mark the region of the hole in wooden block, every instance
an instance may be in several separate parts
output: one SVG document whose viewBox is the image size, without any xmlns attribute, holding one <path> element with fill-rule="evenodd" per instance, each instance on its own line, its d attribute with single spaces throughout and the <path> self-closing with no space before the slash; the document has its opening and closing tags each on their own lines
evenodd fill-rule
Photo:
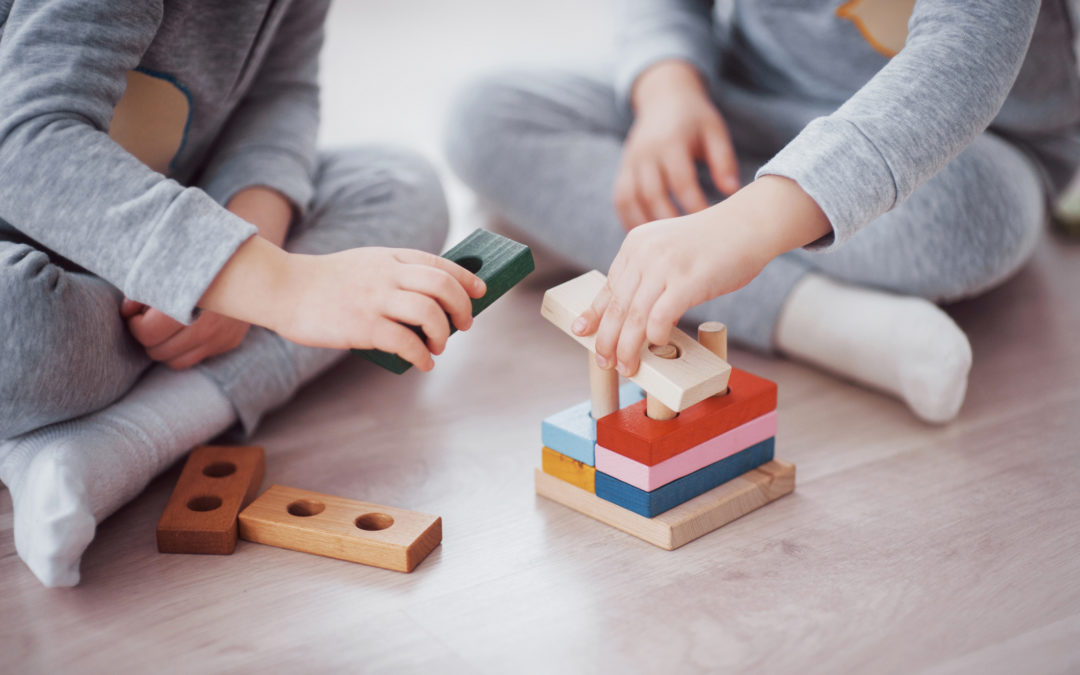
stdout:
<svg viewBox="0 0 1080 675">
<path fill-rule="evenodd" d="M 202 472 L 205 476 L 217 478 L 229 476 L 236 472 L 237 468 L 235 464 L 231 462 L 220 461 L 214 462 L 204 467 Z"/>
<path fill-rule="evenodd" d="M 381 513 L 368 513 L 358 517 L 355 522 L 356 526 L 360 529 L 368 531 L 374 531 L 386 529 L 393 525 L 394 519 L 390 515 Z"/>
<path fill-rule="evenodd" d="M 649 345 L 649 351 L 653 354 L 664 359 L 678 359 L 681 353 L 677 346 L 673 344 L 668 344 L 666 345 Z"/>
<path fill-rule="evenodd" d="M 193 511 L 200 512 L 206 512 L 214 510 L 218 508 L 222 505 L 222 498 L 210 495 L 204 495 L 195 497 L 189 500 L 187 504 L 187 508 Z"/>
<path fill-rule="evenodd" d="M 457 264 L 474 274 L 475 274 L 483 267 L 483 260 L 476 256 L 466 256 L 453 262 Z"/>
<path fill-rule="evenodd" d="M 315 501 L 302 499 L 290 503 L 287 507 L 288 513 L 294 516 L 303 517 L 308 517 L 316 515 L 322 512 L 326 508 L 323 503 Z"/>
</svg>

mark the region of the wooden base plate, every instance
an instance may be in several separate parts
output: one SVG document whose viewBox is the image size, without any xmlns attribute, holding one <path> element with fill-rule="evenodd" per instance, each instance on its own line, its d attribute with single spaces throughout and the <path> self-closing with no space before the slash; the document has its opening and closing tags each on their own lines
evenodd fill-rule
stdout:
<svg viewBox="0 0 1080 675">
<path fill-rule="evenodd" d="M 535 473 L 535 485 L 536 493 L 666 550 L 673 550 L 710 532 L 793 491 L 795 486 L 795 465 L 775 459 L 653 518 L 647 518 L 627 510 L 537 469 Z"/>
</svg>

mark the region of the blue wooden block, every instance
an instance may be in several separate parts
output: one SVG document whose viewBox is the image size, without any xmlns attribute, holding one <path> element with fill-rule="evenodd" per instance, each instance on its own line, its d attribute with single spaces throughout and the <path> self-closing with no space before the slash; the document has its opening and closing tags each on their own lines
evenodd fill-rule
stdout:
<svg viewBox="0 0 1080 675">
<path fill-rule="evenodd" d="M 590 413 L 590 400 L 581 403 L 550 416 L 543 421 L 541 431 L 543 445 L 564 455 L 590 466 L 595 466 L 596 424 Z M 625 407 L 641 400 L 645 395 L 638 386 L 632 383 L 625 383 L 619 390 L 620 407 Z"/>
<path fill-rule="evenodd" d="M 774 455 L 775 438 L 769 438 L 748 448 L 649 492 L 628 484 L 597 470 L 595 476 L 595 488 L 597 496 L 643 516 L 651 518 L 664 512 L 772 460 Z"/>
</svg>

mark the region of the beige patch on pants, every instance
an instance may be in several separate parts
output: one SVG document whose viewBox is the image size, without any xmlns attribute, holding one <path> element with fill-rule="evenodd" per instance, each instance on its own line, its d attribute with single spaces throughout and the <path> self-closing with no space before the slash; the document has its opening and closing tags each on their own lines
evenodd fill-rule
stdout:
<svg viewBox="0 0 1080 675">
<path fill-rule="evenodd" d="M 909 21 L 917 0 L 850 0 L 839 7 L 836 11 L 837 16 L 852 21 L 866 41 L 878 52 L 890 58 L 896 55 L 903 47 L 906 41 Z"/>
<path fill-rule="evenodd" d="M 188 98 L 178 86 L 169 80 L 136 71 L 130 71 L 127 75 L 127 85 L 123 96 L 115 108 L 109 131 L 109 136 L 126 150 L 152 169 L 163 174 L 168 174 L 170 164 L 181 149 L 184 139 L 184 133 L 190 113 L 190 104 Z"/>
</svg>

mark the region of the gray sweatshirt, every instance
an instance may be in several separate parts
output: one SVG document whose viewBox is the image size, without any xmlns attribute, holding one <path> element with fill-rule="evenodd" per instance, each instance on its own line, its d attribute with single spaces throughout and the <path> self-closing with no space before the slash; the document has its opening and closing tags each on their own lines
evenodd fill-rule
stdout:
<svg viewBox="0 0 1080 675">
<path fill-rule="evenodd" d="M 618 17 L 619 67 L 616 84 L 625 106 L 634 80 L 649 66 L 668 57 L 687 60 L 704 74 L 724 114 L 769 117 L 771 124 L 762 126 L 761 151 L 772 157 L 758 173 L 791 177 L 819 204 L 831 221 L 835 233 L 814 246 L 837 246 L 881 214 L 899 204 L 989 127 L 1029 153 L 1044 173 L 1050 194 L 1062 188 L 1080 162 L 1080 91 L 1069 4 L 1061 0 L 745 0 L 716 4 L 702 0 L 622 0 Z"/>
<path fill-rule="evenodd" d="M 198 299 L 239 245 L 255 233 L 254 227 L 221 206 L 242 188 L 259 185 L 279 190 L 302 212 L 312 196 L 318 111 L 317 65 L 327 0 L 235 0 L 201 3 L 182 0 L 0 0 L 0 220 L 116 286 L 128 297 L 154 307 L 179 320 L 191 322 Z"/>
</svg>

